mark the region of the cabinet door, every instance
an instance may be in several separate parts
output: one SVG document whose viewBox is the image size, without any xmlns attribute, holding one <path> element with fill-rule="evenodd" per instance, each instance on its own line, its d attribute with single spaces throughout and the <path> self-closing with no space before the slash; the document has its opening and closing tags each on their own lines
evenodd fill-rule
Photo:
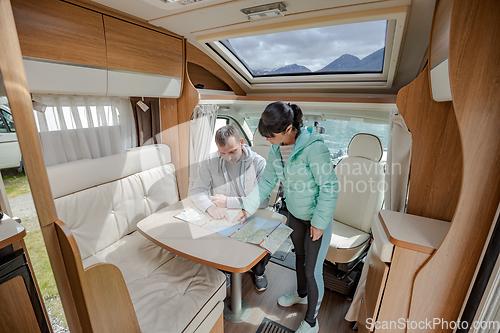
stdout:
<svg viewBox="0 0 500 333">
<path fill-rule="evenodd" d="M 104 23 L 106 35 L 106 39 L 108 63 L 108 68 L 128 71 L 161 75 L 182 78 L 182 66 L 183 52 L 182 41 L 180 38 L 174 37 L 104 15 Z"/>
<path fill-rule="evenodd" d="M 369 328 L 371 323 L 368 319 L 366 309 L 366 301 L 365 303 L 366 298 L 366 294 L 364 293 L 362 294 L 360 308 L 358 316 L 357 325 L 358 323 L 358 332 L 361 333 L 368 333 L 370 332 Z"/>
<path fill-rule="evenodd" d="M 18 276 L 0 285 L 0 313 L 2 313 L 2 320 L 0 323 L 0 331 L 5 332 L 27 332 L 40 333 L 40 329 L 37 322 L 24 282 L 21 276 Z M 3 320 L 6 318 L 11 318 L 8 320 Z"/>
<path fill-rule="evenodd" d="M 376 251 L 372 251 L 369 262 L 364 263 L 369 265 L 365 289 L 365 298 L 366 314 L 367 318 L 371 318 L 376 320 L 387 278 L 389 270 L 389 266 L 384 262 L 381 261 Z"/>
<path fill-rule="evenodd" d="M 106 68 L 106 50 L 102 18 L 102 14 L 60 1 L 52 0 L 12 0 L 12 5 L 21 48 L 23 56 L 53 60 Z"/>
</svg>

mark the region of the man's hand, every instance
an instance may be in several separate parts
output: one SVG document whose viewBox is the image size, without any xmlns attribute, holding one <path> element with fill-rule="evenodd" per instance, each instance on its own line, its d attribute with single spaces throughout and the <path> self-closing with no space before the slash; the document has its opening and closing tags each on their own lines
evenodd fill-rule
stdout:
<svg viewBox="0 0 500 333">
<path fill-rule="evenodd" d="M 217 194 L 217 195 L 210 197 L 210 199 L 217 207 L 226 208 L 227 208 L 227 198 L 226 196 L 221 194 Z"/>
<path fill-rule="evenodd" d="M 231 221 L 232 223 L 237 222 L 243 223 L 250 215 L 247 211 L 243 210 L 241 210 L 238 214 L 233 221 Z"/>
<path fill-rule="evenodd" d="M 207 211 L 212 218 L 215 219 L 219 219 L 226 218 L 229 222 L 229 218 L 230 219 L 226 209 L 214 206 L 210 206 L 207 210 Z"/>
<path fill-rule="evenodd" d="M 310 229 L 310 233 L 313 241 L 315 241 L 319 239 L 323 234 L 323 230 L 321 229 L 316 228 L 311 225 Z"/>
</svg>

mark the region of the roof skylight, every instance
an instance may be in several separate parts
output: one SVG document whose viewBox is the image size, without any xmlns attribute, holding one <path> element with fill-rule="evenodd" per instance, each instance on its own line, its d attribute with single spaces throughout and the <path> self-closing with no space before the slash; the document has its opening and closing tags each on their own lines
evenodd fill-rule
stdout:
<svg viewBox="0 0 500 333">
<path fill-rule="evenodd" d="M 331 74 L 382 73 L 383 70 L 388 20 L 386 20 L 322 27 L 223 40 L 220 41 L 246 68 L 254 77 Z"/>
</svg>

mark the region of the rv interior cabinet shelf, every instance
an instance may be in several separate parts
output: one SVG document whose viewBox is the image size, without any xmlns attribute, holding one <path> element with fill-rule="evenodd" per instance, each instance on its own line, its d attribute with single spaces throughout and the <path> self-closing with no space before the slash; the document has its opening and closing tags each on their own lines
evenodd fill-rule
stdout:
<svg viewBox="0 0 500 333">
<path fill-rule="evenodd" d="M 50 333 L 51 329 L 47 319 L 47 315 L 40 297 L 39 290 L 34 277 L 24 242 L 26 232 L 24 227 L 9 217 L 4 215 L 0 222 L 0 318 L 11 318 L 11 320 L 2 320 L 0 323 L 0 332 L 31 332 Z"/>
<path fill-rule="evenodd" d="M 450 222 L 438 220 L 412 215 L 386 210 L 381 210 L 379 213 L 380 220 L 389 241 L 396 246 L 424 253 L 431 254 L 437 249 L 446 235 L 450 225 Z"/>
<path fill-rule="evenodd" d="M 408 319 L 413 283 L 417 272 L 440 245 L 446 235 L 450 226 L 450 222 L 431 219 L 392 211 L 382 210 L 374 218 L 372 226 L 374 240 L 370 256 L 365 264 L 369 265 L 365 288 L 361 298 L 361 305 L 358 320 L 359 333 L 387 331 L 387 327 L 383 327 L 382 323 L 400 323 L 401 319 Z M 391 328 L 391 332 L 405 332 L 404 324 Z M 392 247 L 392 256 L 387 254 L 387 247 Z M 378 322 L 382 325 L 377 329 Z"/>
</svg>

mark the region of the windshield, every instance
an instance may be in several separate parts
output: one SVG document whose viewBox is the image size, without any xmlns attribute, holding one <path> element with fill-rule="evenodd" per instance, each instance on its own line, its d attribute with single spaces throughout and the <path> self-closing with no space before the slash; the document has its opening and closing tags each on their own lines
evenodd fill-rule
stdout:
<svg viewBox="0 0 500 333">
<path fill-rule="evenodd" d="M 362 122 L 346 121 L 328 119 L 321 122 L 317 125 L 325 128 L 325 132 L 322 136 L 330 151 L 331 156 L 335 166 L 341 158 L 347 155 L 347 148 L 353 136 L 358 133 L 366 133 L 373 134 L 380 138 L 384 151 L 382 161 L 386 161 L 386 156 L 389 133 L 389 124 L 374 124 Z M 250 117 L 245 119 L 252 133 L 257 129 L 257 128 L 260 117 Z M 314 123 L 309 121 L 305 121 L 303 126 L 314 126 Z"/>
</svg>

